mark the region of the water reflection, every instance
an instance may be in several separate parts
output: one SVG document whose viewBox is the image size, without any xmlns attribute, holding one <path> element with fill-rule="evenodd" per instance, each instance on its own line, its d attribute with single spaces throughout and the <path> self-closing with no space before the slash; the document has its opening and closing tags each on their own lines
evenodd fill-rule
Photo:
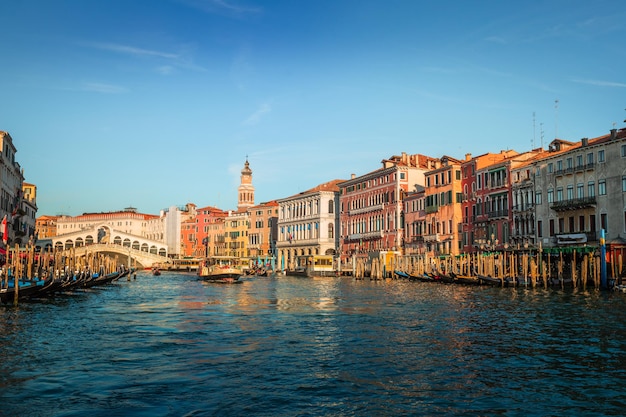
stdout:
<svg viewBox="0 0 626 417">
<path fill-rule="evenodd" d="M 140 275 L 137 280 L 102 290 L 0 310 L 0 352 L 4 361 L 0 397 L 7 415 L 201 415 L 444 415 L 601 415 L 620 414 L 626 406 L 626 366 L 623 353 L 626 348 L 626 302 L 622 294 L 517 288 L 469 287 L 389 280 L 376 282 L 334 278 L 310 280 L 289 277 L 248 279 L 239 285 L 211 285 L 186 275 L 164 274 L 158 279 Z"/>
</svg>

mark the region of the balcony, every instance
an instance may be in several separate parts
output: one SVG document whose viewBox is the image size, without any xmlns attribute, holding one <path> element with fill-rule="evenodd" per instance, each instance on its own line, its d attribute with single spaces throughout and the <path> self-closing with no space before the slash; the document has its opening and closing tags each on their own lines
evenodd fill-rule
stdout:
<svg viewBox="0 0 626 417">
<path fill-rule="evenodd" d="M 424 235 L 423 237 L 424 239 L 424 242 L 438 242 L 440 239 L 439 234 L 432 234 L 428 235 Z"/>
<path fill-rule="evenodd" d="M 573 173 L 578 172 L 593 170 L 595 167 L 595 163 L 586 163 L 588 164 L 583 164 L 572 167 L 565 168 L 554 171 L 555 176 L 561 176 L 573 174 Z"/>
<path fill-rule="evenodd" d="M 386 205 L 382 204 L 377 204 L 379 205 L 374 205 L 361 208 L 357 209 L 349 210 L 349 215 L 354 215 L 366 213 L 374 211 L 382 211 Z"/>
<path fill-rule="evenodd" d="M 411 236 L 410 239 L 407 243 L 423 243 L 425 239 L 424 240 L 424 236 L 420 235 L 413 235 L 415 236 Z"/>
<path fill-rule="evenodd" d="M 432 205 L 434 206 L 429 206 L 425 207 L 425 213 L 428 214 L 434 213 L 438 211 L 438 205 Z"/>
<path fill-rule="evenodd" d="M 508 218 L 509 213 L 508 209 L 503 209 L 505 210 L 497 210 L 488 212 L 488 217 L 489 219 L 502 218 Z"/>
<path fill-rule="evenodd" d="M 382 231 L 374 231 L 372 232 L 356 233 L 348 235 L 347 240 L 352 241 L 364 240 L 371 239 L 380 238 L 384 235 Z"/>
<path fill-rule="evenodd" d="M 596 206 L 596 196 L 592 197 L 589 197 L 574 199 L 565 200 L 554 202 L 550 205 L 550 208 L 555 211 L 559 212 L 577 210 L 589 208 L 592 208 Z"/>
<path fill-rule="evenodd" d="M 526 203 L 524 204 L 519 205 L 515 205 L 512 207 L 512 211 L 515 212 L 521 212 L 532 211 L 534 208 L 534 204 L 532 203 Z"/>
</svg>

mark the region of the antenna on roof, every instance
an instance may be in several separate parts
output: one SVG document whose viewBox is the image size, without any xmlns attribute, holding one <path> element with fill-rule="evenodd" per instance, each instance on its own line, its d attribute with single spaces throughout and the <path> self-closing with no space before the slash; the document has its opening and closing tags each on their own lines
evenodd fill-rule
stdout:
<svg viewBox="0 0 626 417">
<path fill-rule="evenodd" d="M 543 142 L 544 134 L 543 127 L 543 123 L 540 123 L 540 132 L 541 144 L 542 149 L 543 147 Z"/>
<path fill-rule="evenodd" d="M 535 149 L 535 142 L 537 134 L 537 130 L 535 126 L 535 112 L 533 112 L 533 141 L 532 141 L 530 149 Z"/>
<path fill-rule="evenodd" d="M 558 139 L 558 111 L 559 101 L 557 98 L 555 101 L 555 139 Z"/>
</svg>

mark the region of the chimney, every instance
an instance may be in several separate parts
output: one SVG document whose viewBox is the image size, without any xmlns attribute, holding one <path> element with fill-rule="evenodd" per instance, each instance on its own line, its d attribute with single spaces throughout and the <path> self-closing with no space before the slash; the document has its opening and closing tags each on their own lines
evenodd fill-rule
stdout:
<svg viewBox="0 0 626 417">
<path fill-rule="evenodd" d="M 616 139 L 616 137 L 617 129 L 611 129 L 610 132 L 610 140 L 612 140 Z"/>
<path fill-rule="evenodd" d="M 355 179 L 356 177 L 356 176 L 353 172 L 351 175 L 351 179 Z"/>
<path fill-rule="evenodd" d="M 472 154 L 470 153 L 466 153 L 465 155 L 465 159 L 466 161 L 470 161 L 472 157 Z"/>
<path fill-rule="evenodd" d="M 582 138 L 581 141 L 581 146 L 584 147 L 588 146 L 588 138 Z"/>
</svg>

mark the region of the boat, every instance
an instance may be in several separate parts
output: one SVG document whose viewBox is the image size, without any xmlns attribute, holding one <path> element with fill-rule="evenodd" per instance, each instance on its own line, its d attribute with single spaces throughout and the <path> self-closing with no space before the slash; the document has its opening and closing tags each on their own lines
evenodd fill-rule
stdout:
<svg viewBox="0 0 626 417">
<path fill-rule="evenodd" d="M 400 278 L 409 279 L 411 279 L 411 276 L 407 273 L 403 271 L 399 270 L 395 270 L 394 273 L 396 275 Z"/>
<path fill-rule="evenodd" d="M 49 284 L 49 281 L 43 280 L 19 280 L 17 290 L 18 300 L 32 297 L 39 292 Z M 14 279 L 9 278 L 7 287 L 0 289 L 0 301 L 5 304 L 13 302 L 15 298 L 15 290 Z"/>
<path fill-rule="evenodd" d="M 175 258 L 169 262 L 164 265 L 161 265 L 161 269 L 165 269 L 172 272 L 190 272 L 197 271 L 200 259 L 194 258 Z"/>
<path fill-rule="evenodd" d="M 480 282 L 484 284 L 491 285 L 501 285 L 503 284 L 503 280 L 499 278 L 496 278 L 489 276 L 478 274 L 477 277 Z"/>
<path fill-rule="evenodd" d="M 299 266 L 294 269 L 288 269 L 285 271 L 285 275 L 292 276 L 307 277 L 310 275 L 309 274 L 306 267 L 302 266 Z"/>
<path fill-rule="evenodd" d="M 230 283 L 240 282 L 239 279 L 243 273 L 238 257 L 222 256 L 212 256 L 200 261 L 199 266 L 197 271 L 197 275 L 204 280 L 213 282 Z"/>
<path fill-rule="evenodd" d="M 156 267 L 152 269 L 152 274 L 155 276 L 160 276 L 161 274 L 161 273 L 158 267 Z"/>
<path fill-rule="evenodd" d="M 480 280 L 476 276 L 464 275 L 451 274 L 454 278 L 454 282 L 458 284 L 471 285 L 476 285 L 480 284 Z"/>
</svg>

